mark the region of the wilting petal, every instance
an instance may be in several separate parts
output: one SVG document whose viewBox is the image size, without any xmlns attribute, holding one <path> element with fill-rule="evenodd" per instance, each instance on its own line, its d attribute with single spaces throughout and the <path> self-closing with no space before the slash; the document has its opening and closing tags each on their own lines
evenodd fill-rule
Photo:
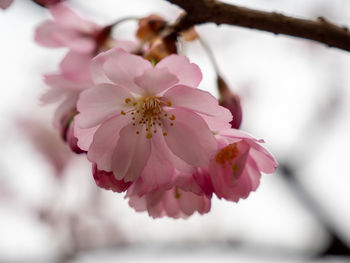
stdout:
<svg viewBox="0 0 350 263">
<path fill-rule="evenodd" d="M 173 153 L 188 163 L 195 166 L 203 167 L 207 165 L 210 159 L 214 154 L 216 150 L 216 142 L 213 134 L 212 134 L 204 120 L 196 114 L 186 110 L 180 109 L 169 109 L 168 112 L 169 116 L 174 115 L 176 119 L 173 126 L 164 127 L 163 129 L 167 134 L 165 138 L 167 144 Z"/>
<path fill-rule="evenodd" d="M 112 157 L 116 144 L 119 138 L 120 131 L 123 127 L 127 125 L 128 120 L 122 116 L 116 116 L 110 119 L 109 119 L 102 123 L 100 127 L 97 129 L 95 135 L 94 133 L 93 141 L 89 149 L 87 157 L 92 162 L 97 163 L 98 169 L 106 171 L 111 171 L 111 167 Z"/>
<path fill-rule="evenodd" d="M 174 75 L 170 73 L 167 69 L 160 69 L 152 68 L 147 70 L 140 76 L 135 78 L 135 82 L 139 87 L 143 88 L 144 92 L 147 94 L 157 94 L 173 86 L 178 82 L 178 78 Z"/>
<path fill-rule="evenodd" d="M 119 86 L 123 87 L 131 91 L 138 93 L 142 92 L 142 89 L 135 84 L 134 81 L 135 77 L 141 76 L 147 69 L 152 68 L 152 66 L 150 62 L 138 56 L 127 53 L 125 50 L 118 48 L 113 53 L 109 53 L 111 56 L 103 64 L 103 68 L 106 75 L 109 79 Z"/>
<path fill-rule="evenodd" d="M 82 128 L 87 128 L 95 126 L 100 123 L 112 116 L 119 115 L 125 103 L 125 99 L 128 97 L 132 97 L 130 93 L 124 89 L 110 84 L 100 84 L 99 86 L 86 90 L 81 93 L 77 104 L 77 108 L 80 113 L 76 118 L 77 124 Z"/>
<path fill-rule="evenodd" d="M 151 148 L 150 139 L 146 139 L 146 134 L 144 130 L 137 134 L 135 127 L 130 124 L 123 128 L 120 133 L 120 139 L 119 139 L 112 158 L 112 169 L 115 175 L 116 179 L 121 180 L 123 178 L 125 182 L 134 181 L 139 177 L 142 171 L 146 165 L 148 160 Z"/>
<path fill-rule="evenodd" d="M 179 81 L 178 85 L 179 84 L 180 84 L 196 88 L 198 86 L 202 79 L 202 74 L 199 68 L 196 64 L 192 63 L 190 63 L 188 59 L 184 56 L 176 55 L 170 55 L 159 62 L 155 67 L 159 69 L 163 68 L 167 68 L 169 71 L 171 73 L 178 77 Z"/>
</svg>

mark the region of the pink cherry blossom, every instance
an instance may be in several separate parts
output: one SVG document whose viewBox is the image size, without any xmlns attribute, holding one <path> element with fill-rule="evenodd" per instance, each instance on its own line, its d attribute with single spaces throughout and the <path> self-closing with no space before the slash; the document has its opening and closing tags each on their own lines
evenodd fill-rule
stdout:
<svg viewBox="0 0 350 263">
<path fill-rule="evenodd" d="M 62 72 L 53 74 L 47 74 L 43 77 L 45 82 L 50 88 L 43 95 L 40 101 L 44 104 L 59 103 L 59 105 L 55 112 L 54 121 L 54 126 L 60 130 L 62 138 L 67 141 L 72 150 L 77 153 L 82 153 L 81 149 L 77 145 L 77 140 L 74 136 L 72 122 L 74 117 L 77 113 L 76 108 L 76 104 L 81 91 L 92 87 L 92 84 L 90 74 L 87 70 L 87 66 L 80 68 L 82 72 L 78 72 L 70 77 L 65 75 L 65 67 L 62 68 Z"/>
<path fill-rule="evenodd" d="M 12 4 L 14 0 L 0 0 L 0 8 L 5 10 L 6 9 Z"/>
<path fill-rule="evenodd" d="M 76 129 L 75 134 L 79 140 L 77 145 L 84 150 L 88 151 L 88 159 L 92 162 L 97 164 L 98 169 L 114 173 L 115 178 L 127 182 L 134 182 L 141 176 L 143 183 L 149 186 L 148 191 L 169 183 L 173 177 L 174 169 L 188 172 L 194 166 L 205 167 L 217 149 L 216 142 L 207 119 L 213 118 L 228 123 L 232 118 L 230 112 L 219 105 L 216 99 L 207 92 L 196 89 L 202 77 L 200 70 L 195 64 L 191 64 L 185 57 L 177 55 L 168 56 L 154 67 L 150 62 L 139 56 L 132 55 L 121 49 L 117 48 L 101 54 L 92 61 L 92 74 L 96 86 L 82 92 L 77 104 L 77 108 L 80 113 L 75 118 Z"/>
<path fill-rule="evenodd" d="M 209 166 L 205 169 L 198 169 L 194 176 L 195 180 L 201 187 L 205 194 L 215 193 L 220 198 L 224 198 L 231 201 L 237 202 L 242 198 L 247 198 L 249 194 L 257 189 L 260 181 L 261 173 L 274 173 L 277 163 L 273 156 L 263 147 L 259 143 L 264 142 L 254 138 L 239 130 L 232 129 L 221 131 L 216 135 L 218 150 L 215 156 L 211 160 Z"/>
<path fill-rule="evenodd" d="M 131 195 L 129 201 L 129 205 L 134 208 L 138 212 L 147 211 L 150 216 L 154 218 L 157 218 L 166 216 L 174 218 L 186 218 L 190 216 L 196 212 L 196 211 L 200 214 L 204 214 L 209 212 L 211 207 L 211 199 L 204 194 L 197 194 L 183 189 L 179 186 L 176 185 L 169 189 L 161 188 L 153 191 L 145 195 L 141 196 L 135 195 Z"/>
<path fill-rule="evenodd" d="M 44 46 L 53 48 L 60 47 L 67 47 L 73 51 L 81 53 L 92 53 L 97 48 L 97 44 L 101 33 L 105 33 L 104 28 L 91 21 L 81 18 L 67 6 L 63 4 L 57 4 L 48 7 L 48 8 L 55 21 L 46 21 L 37 27 L 35 37 L 36 42 Z"/>
</svg>

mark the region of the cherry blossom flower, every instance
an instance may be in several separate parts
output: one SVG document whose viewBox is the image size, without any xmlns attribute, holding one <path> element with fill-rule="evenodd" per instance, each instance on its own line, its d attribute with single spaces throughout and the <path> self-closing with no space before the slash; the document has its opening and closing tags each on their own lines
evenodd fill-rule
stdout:
<svg viewBox="0 0 350 263">
<path fill-rule="evenodd" d="M 12 4 L 14 0 L 0 0 L 0 8 L 5 10 L 6 9 Z"/>
<path fill-rule="evenodd" d="M 92 74 L 96 87 L 88 89 L 82 92 L 77 104 L 78 114 L 75 119 L 75 134 L 79 140 L 78 144 L 81 149 L 88 151 L 88 159 L 92 162 L 97 164 L 98 169 L 114 173 L 115 178 L 127 182 L 134 182 L 141 176 L 144 183 L 150 186 L 149 190 L 165 185 L 172 179 L 174 169 L 188 172 L 192 166 L 205 167 L 216 150 L 216 141 L 211 129 L 212 124 L 223 122 L 228 124 L 232 117 L 228 110 L 218 105 L 217 100 L 207 92 L 197 89 L 202 77 L 200 70 L 195 64 L 191 64 L 186 57 L 176 55 L 168 56 L 154 67 L 150 62 L 139 56 L 130 54 L 119 48 L 101 54 L 92 61 Z"/>
<path fill-rule="evenodd" d="M 201 187 L 204 193 L 208 195 L 214 193 L 220 198 L 224 198 L 231 201 L 237 202 L 242 198 L 247 198 L 251 191 L 255 191 L 260 183 L 261 173 L 274 173 L 277 163 L 273 156 L 263 147 L 259 144 L 264 140 L 258 140 L 241 131 L 233 129 L 228 130 L 220 131 L 216 136 L 218 150 L 215 156 L 211 160 L 208 167 L 204 169 L 198 169 L 194 176 L 195 180 Z"/>
<path fill-rule="evenodd" d="M 78 153 L 82 152 L 77 145 L 77 140 L 73 133 L 73 126 L 71 125 L 75 115 L 77 114 L 76 108 L 76 104 L 80 93 L 85 89 L 91 88 L 93 86 L 91 80 L 90 74 L 86 66 L 78 73 L 70 77 L 64 74 L 65 71 L 64 66 L 61 73 L 48 74 L 44 75 L 44 81 L 50 88 L 42 95 L 41 100 L 42 104 L 60 103 L 55 112 L 54 121 L 54 125 L 61 133 L 62 138 L 69 143 L 69 145 L 74 152 Z"/>
<path fill-rule="evenodd" d="M 132 191 L 133 185 L 128 191 L 127 197 L 129 197 L 129 205 L 139 212 L 147 211 L 150 216 L 154 218 L 157 218 L 166 216 L 174 218 L 186 218 L 192 215 L 196 212 L 200 214 L 204 214 L 209 212 L 211 207 L 211 197 L 204 194 L 199 187 L 190 176 L 185 176 L 182 182 L 178 180 L 173 184 L 171 188 L 160 188 L 150 192 L 142 196 L 138 195 Z"/>
<path fill-rule="evenodd" d="M 81 53 L 92 53 L 97 47 L 98 41 L 101 41 L 102 33 L 105 38 L 108 32 L 105 32 L 104 28 L 91 21 L 81 18 L 67 6 L 63 4 L 57 4 L 49 7 L 48 9 L 53 17 L 54 21 L 46 21 L 37 27 L 35 37 L 36 42 L 46 47 L 56 48 L 57 47 L 68 47 L 70 50 Z"/>
</svg>

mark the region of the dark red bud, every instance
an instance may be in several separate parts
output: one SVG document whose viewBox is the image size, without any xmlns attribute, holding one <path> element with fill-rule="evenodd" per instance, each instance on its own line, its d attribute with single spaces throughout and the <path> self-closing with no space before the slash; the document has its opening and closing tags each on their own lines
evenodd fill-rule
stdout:
<svg viewBox="0 0 350 263">
<path fill-rule="evenodd" d="M 239 96 L 236 93 L 232 92 L 224 80 L 219 76 L 218 75 L 217 82 L 218 88 L 220 96 L 219 100 L 219 104 L 229 110 L 233 116 L 233 120 L 230 122 L 232 126 L 232 128 L 238 129 L 240 127 L 242 120 L 242 109 Z"/>
</svg>

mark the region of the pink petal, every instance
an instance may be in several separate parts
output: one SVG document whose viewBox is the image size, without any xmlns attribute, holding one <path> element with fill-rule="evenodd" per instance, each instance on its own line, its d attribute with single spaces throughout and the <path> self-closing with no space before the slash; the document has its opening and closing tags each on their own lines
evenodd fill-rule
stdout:
<svg viewBox="0 0 350 263">
<path fill-rule="evenodd" d="M 39 25 L 35 30 L 35 41 L 42 46 L 54 48 L 63 46 L 62 42 L 57 39 L 56 39 L 55 35 L 59 32 L 63 33 L 64 35 L 65 30 L 62 30 L 59 26 L 58 28 L 57 24 L 51 21 L 46 21 Z"/>
<path fill-rule="evenodd" d="M 106 83 L 111 83 L 111 81 L 106 75 L 103 68 L 104 63 L 109 59 L 116 58 L 121 55 L 120 54 L 120 49 L 122 49 L 128 52 L 132 52 L 137 49 L 138 46 L 136 42 L 130 41 L 116 41 L 114 44 L 114 48 L 111 49 L 105 52 L 103 52 L 97 55 L 91 62 L 90 66 L 91 70 L 91 74 L 95 84 Z"/>
<path fill-rule="evenodd" d="M 210 209 L 210 199 L 203 195 L 197 195 L 191 192 L 187 192 L 183 191 L 179 188 L 178 190 L 180 197 L 178 197 L 178 200 L 180 208 L 183 212 L 185 215 L 189 216 L 193 214 L 193 213 L 197 211 L 201 214 L 208 213 Z"/>
<path fill-rule="evenodd" d="M 73 51 L 70 51 L 64 58 L 61 62 L 60 64 L 60 68 L 62 71 L 63 75 L 64 75 L 71 79 L 79 81 L 91 81 L 91 77 L 89 65 L 92 58 L 90 54 L 81 53 Z"/>
<path fill-rule="evenodd" d="M 88 151 L 89 148 L 92 143 L 94 134 L 99 127 L 100 126 L 91 127 L 93 128 L 84 129 L 80 128 L 77 124 L 76 126 L 76 122 L 74 120 L 74 134 L 78 141 L 77 146 L 78 144 L 79 148 L 85 151 Z"/>
<path fill-rule="evenodd" d="M 13 0 L 0 0 L 0 8 L 5 10 L 6 9 L 13 3 Z"/>
<path fill-rule="evenodd" d="M 142 88 L 146 94 L 157 94 L 173 86 L 178 82 L 178 78 L 174 75 L 170 73 L 167 69 L 164 68 L 162 69 L 151 68 L 147 70 L 140 76 L 135 78 L 135 82 L 138 86 Z"/>
<path fill-rule="evenodd" d="M 152 68 L 152 66 L 150 62 L 144 59 L 139 56 L 133 55 L 128 53 L 122 49 L 118 48 L 119 49 L 115 49 L 113 53 L 112 52 L 108 54 L 109 58 L 106 58 L 105 63 L 103 63 L 103 69 L 107 77 L 116 84 L 120 86 L 133 92 L 139 93 L 143 90 L 135 84 L 134 81 L 135 78 L 142 75 L 146 70 Z M 100 64 L 98 62 L 97 66 Z"/>
<path fill-rule="evenodd" d="M 120 139 L 119 139 L 114 153 L 112 159 L 112 168 L 116 178 L 119 180 L 124 179 L 125 182 L 134 181 L 139 177 L 142 171 L 146 165 L 150 154 L 151 148 L 151 140 L 146 138 L 146 133 L 145 129 L 141 129 L 140 134 L 136 134 L 136 128 L 130 124 L 123 128 L 120 133 Z"/>
<path fill-rule="evenodd" d="M 181 109 L 168 109 L 167 112 L 169 116 L 174 115 L 176 119 L 174 121 L 174 126 L 164 125 L 163 130 L 167 135 L 165 138 L 167 144 L 173 153 L 188 163 L 195 166 L 203 167 L 207 165 L 210 159 L 215 153 L 217 147 L 214 136 L 207 125 L 202 118 L 193 112 Z"/>
<path fill-rule="evenodd" d="M 219 105 L 217 99 L 208 92 L 199 89 L 195 89 L 185 86 L 181 85 L 177 85 L 166 92 L 163 96 L 166 100 L 170 101 L 173 107 L 180 107 L 192 110 L 202 114 L 206 114 L 210 116 L 214 116 L 227 122 L 229 122 L 232 120 L 232 116 L 229 110 Z"/>
<path fill-rule="evenodd" d="M 178 77 L 179 81 L 178 85 L 179 84 L 180 84 L 196 88 L 198 86 L 202 79 L 202 74 L 199 68 L 196 64 L 192 63 L 190 63 L 188 59 L 184 56 L 178 55 L 170 55 L 159 62 L 156 66 L 157 69 L 166 68 L 170 71 L 169 72 L 173 74 Z"/>
<path fill-rule="evenodd" d="M 71 96 L 68 96 L 59 106 L 56 110 L 54 116 L 54 123 L 55 127 L 60 127 L 62 119 L 66 116 L 71 112 L 73 113 L 75 111 L 77 98 L 78 98 L 78 94 L 71 94 Z"/>
<path fill-rule="evenodd" d="M 278 165 L 277 162 L 274 158 L 265 148 L 260 145 L 256 143 L 255 142 L 253 147 L 252 145 L 251 153 L 250 154 L 257 166 L 259 170 L 265 173 L 273 173 Z"/>
<path fill-rule="evenodd" d="M 114 177 L 113 173 L 104 171 L 97 169 L 97 165 L 93 163 L 92 168 L 93 176 L 95 181 L 98 186 L 107 190 L 113 190 L 111 191 L 120 193 L 123 192 L 127 190 L 131 184 L 132 183 L 126 183 L 122 180 L 116 180 Z"/>
<path fill-rule="evenodd" d="M 96 131 L 93 138 L 93 141 L 88 151 L 88 155 L 87 156 L 90 161 L 97 164 L 98 169 L 106 171 L 111 171 L 112 160 L 112 156 L 119 138 L 119 134 L 121 129 L 128 124 L 128 119 L 124 117 L 119 115 L 108 120 L 102 123 L 100 127 Z"/>
<path fill-rule="evenodd" d="M 61 26 L 67 28 L 73 29 L 82 32 L 88 33 L 99 28 L 96 24 L 90 21 L 83 19 L 79 16 L 71 9 L 67 6 L 63 4 L 57 4 L 49 7 L 49 10 L 51 14 L 54 18 L 56 23 Z"/>
<path fill-rule="evenodd" d="M 150 156 L 146 165 L 142 173 L 143 184 L 142 191 L 137 194 L 142 195 L 155 189 L 167 185 L 171 181 L 174 169 L 173 164 L 167 158 L 167 152 L 164 153 L 164 142 L 163 135 L 159 134 L 154 134 L 151 140 L 152 144 Z"/>
<path fill-rule="evenodd" d="M 129 97 L 130 98 L 132 97 L 130 93 L 124 89 L 110 84 L 100 84 L 99 86 L 92 88 L 86 90 L 81 93 L 77 104 L 77 108 L 80 113 L 76 118 L 77 124 L 82 128 L 87 128 L 95 126 L 105 120 L 114 115 L 119 115 L 121 111 L 125 104 L 125 99 Z"/>
</svg>

